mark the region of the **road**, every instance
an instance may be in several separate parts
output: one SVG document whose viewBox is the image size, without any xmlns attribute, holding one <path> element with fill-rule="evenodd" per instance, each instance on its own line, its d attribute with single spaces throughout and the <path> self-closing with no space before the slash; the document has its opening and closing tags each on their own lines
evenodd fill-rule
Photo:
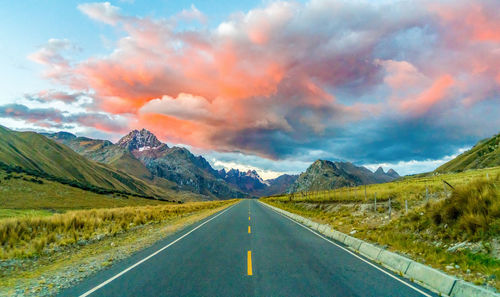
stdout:
<svg viewBox="0 0 500 297">
<path fill-rule="evenodd" d="M 279 214 L 255 200 L 245 200 L 235 205 L 163 240 L 123 261 L 117 263 L 106 270 L 102 271 L 61 293 L 62 296 L 266 296 L 438 296 L 425 289 L 399 277 L 365 260 L 360 256 L 348 252 L 338 243 L 334 243 L 303 226 Z"/>
</svg>

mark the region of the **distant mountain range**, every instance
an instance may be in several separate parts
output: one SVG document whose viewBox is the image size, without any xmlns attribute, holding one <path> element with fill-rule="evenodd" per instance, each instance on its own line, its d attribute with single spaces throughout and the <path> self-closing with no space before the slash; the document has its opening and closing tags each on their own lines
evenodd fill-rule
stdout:
<svg viewBox="0 0 500 297">
<path fill-rule="evenodd" d="M 500 166 L 500 133 L 490 138 L 479 141 L 474 147 L 446 163 L 437 168 L 435 172 L 441 173 L 454 172 L 459 172 L 471 169 L 477 169 Z"/>
<path fill-rule="evenodd" d="M 216 170 L 201 156 L 195 156 L 188 149 L 181 147 L 170 147 L 158 140 L 156 136 L 146 129 L 132 131 L 115 143 L 109 141 L 76 136 L 70 133 L 62 132 L 41 135 L 33 132 L 16 132 L 0 126 L 0 165 L 18 167 L 31 172 L 41 172 L 56 179 L 65 181 L 72 180 L 81 185 L 88 185 L 102 189 L 108 189 L 163 199 L 184 200 L 201 200 L 267 196 L 287 192 L 310 191 L 368 184 L 389 182 L 400 177 L 398 173 L 391 168 L 386 172 L 380 167 L 374 172 L 362 166 L 357 166 L 348 162 L 333 162 L 325 160 L 318 160 L 313 163 L 300 175 L 282 175 L 275 179 L 263 180 L 255 170 L 243 171 L 236 169 L 224 170 Z M 436 169 L 435 172 L 452 172 L 496 166 L 500 166 L 500 133 L 491 138 L 480 141 L 471 149 Z"/>
<path fill-rule="evenodd" d="M 348 162 L 333 162 L 325 160 L 317 160 L 303 173 L 299 176 L 295 182 L 288 188 L 288 192 L 314 191 L 319 190 L 325 190 L 351 186 L 389 182 L 399 177 L 398 173 L 390 168 L 386 174 L 380 166 L 374 173 L 362 166 L 356 166 Z"/>
<path fill-rule="evenodd" d="M 243 172 L 236 169 L 224 170 L 216 170 L 201 156 L 195 156 L 188 149 L 181 147 L 171 147 L 159 141 L 155 135 L 146 129 L 134 130 L 122 138 L 115 144 L 106 140 L 99 140 L 76 136 L 66 132 L 61 132 L 43 135 L 65 145 L 87 158 L 97 162 L 105 163 L 158 187 L 170 190 L 176 190 L 192 192 L 211 199 L 239 197 L 246 197 L 277 194 L 277 190 L 283 192 L 295 179 L 289 175 L 284 175 L 283 178 L 266 181 L 261 178 L 256 171 Z"/>
</svg>

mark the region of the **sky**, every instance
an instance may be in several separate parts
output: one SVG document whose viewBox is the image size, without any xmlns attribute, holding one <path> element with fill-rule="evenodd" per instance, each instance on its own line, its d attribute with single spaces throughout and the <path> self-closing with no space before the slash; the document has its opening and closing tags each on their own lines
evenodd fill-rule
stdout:
<svg viewBox="0 0 500 297">
<path fill-rule="evenodd" d="M 0 1 L 0 124 L 15 130 L 68 131 L 79 135 L 116 141 L 132 129 L 147 128 L 168 144 L 189 147 L 195 154 L 202 154 L 216 168 L 256 169 L 265 179 L 284 173 L 301 173 L 316 159 L 353 162 L 373 170 L 380 166 L 406 174 L 430 171 L 485 138 L 500 132 L 500 4 L 497 0 L 413 1 L 394 0 L 372 1 L 367 0 L 251 1 L 121 1 L 99 2 L 64 1 Z"/>
</svg>

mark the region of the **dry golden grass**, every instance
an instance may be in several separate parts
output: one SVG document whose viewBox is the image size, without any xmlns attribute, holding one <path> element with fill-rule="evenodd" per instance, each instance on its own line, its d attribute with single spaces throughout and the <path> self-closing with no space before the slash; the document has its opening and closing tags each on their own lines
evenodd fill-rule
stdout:
<svg viewBox="0 0 500 297">
<path fill-rule="evenodd" d="M 0 220 L 0 259 L 21 258 L 38 255 L 44 251 L 48 252 L 53 249 L 75 244 L 83 244 L 101 239 L 103 237 L 110 236 L 127 231 L 135 226 L 158 223 L 205 209 L 210 209 L 234 202 L 230 201 L 196 202 L 183 204 L 133 207 L 71 211 L 61 214 L 57 214 L 47 217 L 21 217 Z"/>
<path fill-rule="evenodd" d="M 0 296 L 11 296 L 19 294 L 29 296 L 41 296 L 43 291 L 50 296 L 56 295 L 61 288 L 71 286 L 75 279 L 80 279 L 108 266 L 112 263 L 126 258 L 132 254 L 149 246 L 171 234 L 185 227 L 197 222 L 238 202 L 236 199 L 229 201 L 222 201 L 218 207 L 204 209 L 172 218 L 156 224 L 146 224 L 114 236 L 108 236 L 99 241 L 82 246 L 74 245 L 51 254 L 43 254 L 38 257 L 8 260 L 4 263 L 10 263 L 10 269 L 0 269 Z"/>
<path fill-rule="evenodd" d="M 498 185 L 500 185 L 500 174 L 489 180 L 482 178 L 465 185 L 459 187 L 446 199 L 433 204 L 430 208 L 432 209 L 430 215 L 434 224 L 437 226 L 447 225 L 450 229 L 458 232 L 450 235 L 458 239 L 467 238 L 478 240 L 488 236 L 500 235 L 500 222 L 496 221 L 500 219 L 500 202 Z"/>
</svg>

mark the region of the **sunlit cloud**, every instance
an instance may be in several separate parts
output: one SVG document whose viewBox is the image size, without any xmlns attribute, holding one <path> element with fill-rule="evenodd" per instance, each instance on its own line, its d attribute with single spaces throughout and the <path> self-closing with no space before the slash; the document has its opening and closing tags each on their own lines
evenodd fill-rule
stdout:
<svg viewBox="0 0 500 297">
<path fill-rule="evenodd" d="M 45 67 L 44 76 L 77 94 L 92 92 L 91 112 L 129 119 L 124 127 L 149 128 L 164 141 L 185 144 L 201 150 L 250 155 L 272 160 L 312 159 L 311 151 L 321 151 L 321 158 L 351 161 L 360 164 L 406 164 L 442 159 L 486 136 L 498 133 L 500 106 L 500 14 L 494 0 L 397 2 L 312 0 L 305 3 L 286 1 L 266 2 L 263 6 L 244 12 L 235 12 L 210 29 L 204 26 L 184 30 L 178 26 L 178 20 L 195 20 L 205 24 L 206 16 L 194 6 L 166 18 L 127 15 L 109 2 L 81 4 L 77 8 L 93 21 L 114 27 L 121 34 L 108 54 L 77 60 L 72 59 L 70 53 L 78 49 L 68 40 L 51 39 L 29 58 Z M 41 98 L 70 102 L 73 98 L 53 94 Z M 109 129 L 124 130 L 116 125 L 104 125 Z"/>
</svg>

